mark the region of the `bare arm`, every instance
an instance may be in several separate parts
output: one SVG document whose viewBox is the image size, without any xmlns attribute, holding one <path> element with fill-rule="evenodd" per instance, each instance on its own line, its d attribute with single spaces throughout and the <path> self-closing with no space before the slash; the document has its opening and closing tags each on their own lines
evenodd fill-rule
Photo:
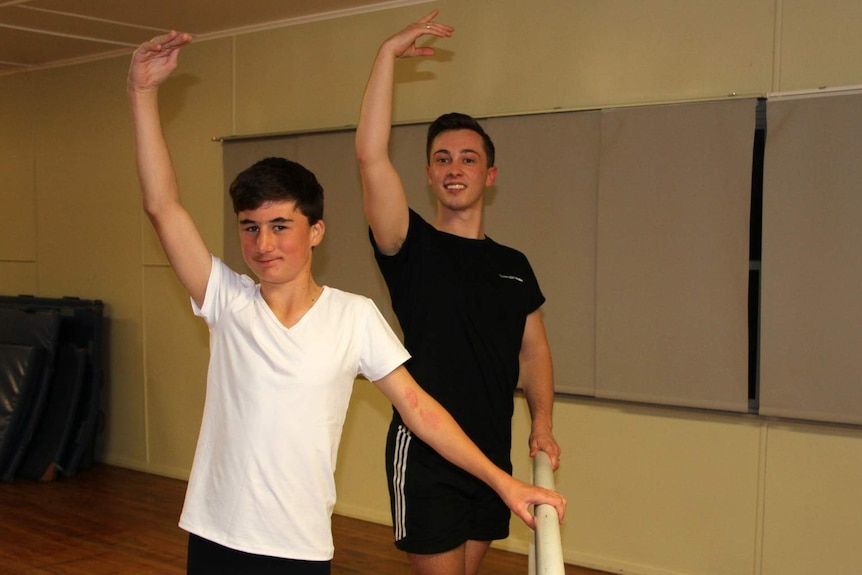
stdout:
<svg viewBox="0 0 862 575">
<path fill-rule="evenodd" d="M 553 422 L 554 380 L 551 354 L 540 309 L 536 310 L 527 317 L 520 355 L 520 379 L 531 414 L 531 431 L 529 442 L 531 458 L 540 450 L 548 454 L 554 471 L 558 468 L 561 450 L 553 435 Z"/>
<path fill-rule="evenodd" d="M 535 527 L 535 521 L 530 512 L 530 505 L 547 504 L 554 506 L 561 522 L 564 516 L 566 503 L 565 498 L 555 492 L 521 482 L 493 464 L 469 438 L 446 410 L 417 384 L 405 367 L 401 366 L 385 377 L 374 382 L 398 411 L 408 428 L 445 458 L 485 482 L 500 495 L 510 509 L 522 519 L 531 528 Z"/>
<path fill-rule="evenodd" d="M 434 10 L 419 21 L 410 25 L 384 42 L 378 50 L 363 97 L 357 129 L 355 145 L 362 183 L 364 211 L 379 249 L 385 254 L 391 255 L 399 250 L 406 236 L 409 222 L 408 204 L 401 179 L 391 162 L 388 151 L 392 119 L 392 104 L 395 61 L 399 58 L 433 55 L 434 51 L 428 47 L 416 47 L 415 42 L 424 35 L 447 37 L 451 35 L 452 27 L 431 21 L 438 13 Z"/>
<path fill-rule="evenodd" d="M 191 35 L 171 32 L 144 43 L 133 54 L 127 81 L 127 89 L 133 122 L 137 167 L 144 209 L 152 223 L 170 263 L 180 281 L 197 304 L 202 305 L 211 266 L 211 255 L 192 219 L 180 202 L 176 176 L 162 129 L 158 103 L 158 88 L 176 68 L 179 50 L 191 41 Z"/>
</svg>

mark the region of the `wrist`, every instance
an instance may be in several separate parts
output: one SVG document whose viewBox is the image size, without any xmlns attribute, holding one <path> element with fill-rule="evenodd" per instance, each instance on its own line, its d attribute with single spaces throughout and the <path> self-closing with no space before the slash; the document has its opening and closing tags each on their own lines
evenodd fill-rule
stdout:
<svg viewBox="0 0 862 575">
<path fill-rule="evenodd" d="M 378 51 L 378 59 L 384 59 L 390 62 L 393 62 L 399 58 L 402 52 L 402 46 L 393 38 L 384 42 L 380 47 Z"/>
<path fill-rule="evenodd" d="M 531 423 L 531 431 L 534 433 L 546 432 L 551 433 L 553 429 L 553 424 L 550 418 L 534 418 Z"/>
<path fill-rule="evenodd" d="M 156 97 L 158 93 L 158 88 L 145 88 L 137 87 L 130 83 L 127 83 L 127 93 L 130 98 L 135 99 L 143 99 Z"/>
</svg>

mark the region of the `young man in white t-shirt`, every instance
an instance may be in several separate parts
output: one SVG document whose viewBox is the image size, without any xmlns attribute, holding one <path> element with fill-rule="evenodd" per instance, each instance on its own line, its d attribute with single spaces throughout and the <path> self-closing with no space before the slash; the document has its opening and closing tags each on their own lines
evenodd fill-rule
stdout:
<svg viewBox="0 0 862 575">
<path fill-rule="evenodd" d="M 192 40 L 189 34 L 172 32 L 142 44 L 132 57 L 127 86 L 133 120 L 138 170 L 144 206 L 175 273 L 191 297 L 194 312 L 205 319 L 211 332 L 211 354 L 203 419 L 180 525 L 190 533 L 188 565 L 189 574 L 328 574 L 333 553 L 330 518 L 335 498 L 333 471 L 342 428 L 355 376 L 361 375 L 372 381 L 388 398 L 414 433 L 452 462 L 489 484 L 528 525 L 534 525 L 528 506 L 543 503 L 554 505 L 562 519 L 566 501 L 558 494 L 517 481 L 486 458 L 456 424 L 449 414 L 419 387 L 402 365 L 409 356 L 370 299 L 317 284 L 311 274 L 312 252 L 324 237 L 323 191 L 313 174 L 297 163 L 280 158 L 265 158 L 240 174 L 231 186 L 243 257 L 259 282 L 234 272 L 210 252 L 187 211 L 180 204 L 175 174 L 161 127 L 157 90 L 176 67 L 179 50 Z"/>
</svg>

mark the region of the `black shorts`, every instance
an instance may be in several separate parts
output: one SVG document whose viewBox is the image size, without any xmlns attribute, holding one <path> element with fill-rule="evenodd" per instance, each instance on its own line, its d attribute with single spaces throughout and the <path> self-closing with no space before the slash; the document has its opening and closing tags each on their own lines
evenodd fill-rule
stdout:
<svg viewBox="0 0 862 575">
<path fill-rule="evenodd" d="M 248 553 L 228 548 L 190 533 L 188 546 L 187 575 L 329 575 L 331 571 L 331 561 L 309 561 L 288 559 Z"/>
<path fill-rule="evenodd" d="M 500 497 L 483 482 L 445 460 L 401 424 L 393 422 L 387 438 L 386 462 L 389 493 L 396 547 L 403 551 L 419 554 L 431 554 L 449 551 L 470 540 L 489 541 L 508 538 L 510 511 Z"/>
</svg>

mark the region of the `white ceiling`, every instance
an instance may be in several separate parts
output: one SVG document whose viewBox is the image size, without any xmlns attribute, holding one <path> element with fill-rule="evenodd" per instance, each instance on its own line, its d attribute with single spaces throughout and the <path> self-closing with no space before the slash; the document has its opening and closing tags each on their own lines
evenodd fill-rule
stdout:
<svg viewBox="0 0 862 575">
<path fill-rule="evenodd" d="M 422 2 L 426 0 L 73 0 L 0 0 L 0 74 L 65 65 L 132 52 L 140 43 L 158 34 L 174 29 L 189 32 L 200 38 L 223 36 L 227 34 L 328 18 Z"/>
</svg>

